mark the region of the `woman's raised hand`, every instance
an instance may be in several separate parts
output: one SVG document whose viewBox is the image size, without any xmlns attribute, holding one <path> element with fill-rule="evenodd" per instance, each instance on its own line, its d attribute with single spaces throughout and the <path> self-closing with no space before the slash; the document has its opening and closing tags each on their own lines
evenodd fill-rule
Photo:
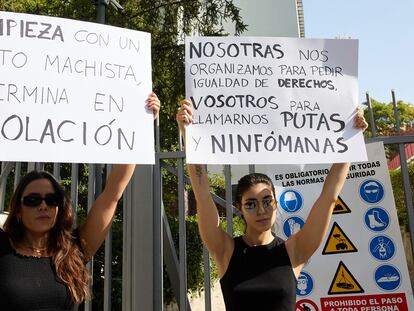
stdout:
<svg viewBox="0 0 414 311">
<path fill-rule="evenodd" d="M 192 123 L 193 118 L 193 114 L 192 105 L 190 101 L 186 99 L 185 99 L 180 102 L 180 106 L 177 112 L 176 116 L 176 120 L 181 131 L 184 136 L 185 133 L 185 126 Z"/>
<path fill-rule="evenodd" d="M 357 108 L 357 112 L 354 118 L 354 127 L 360 129 L 361 129 L 364 131 L 368 126 L 368 124 L 365 119 L 363 110 L 361 108 Z"/>
<path fill-rule="evenodd" d="M 154 119 L 158 118 L 159 113 L 160 109 L 160 105 L 161 105 L 160 101 L 157 96 L 153 91 L 148 97 L 148 98 L 146 101 L 147 105 L 146 103 L 147 108 L 153 112 Z"/>
</svg>

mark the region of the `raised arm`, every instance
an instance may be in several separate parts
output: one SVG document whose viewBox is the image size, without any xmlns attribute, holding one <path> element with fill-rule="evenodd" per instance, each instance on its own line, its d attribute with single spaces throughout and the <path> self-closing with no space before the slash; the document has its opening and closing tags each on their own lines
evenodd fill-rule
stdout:
<svg viewBox="0 0 414 311">
<path fill-rule="evenodd" d="M 79 235 L 82 247 L 86 258 L 89 259 L 95 254 L 105 239 L 112 223 L 118 202 L 121 198 L 123 193 L 131 178 L 135 169 L 135 164 L 116 164 L 113 167 L 106 182 L 105 188 L 93 204 L 87 216 L 85 223 L 79 227 Z M 146 107 L 153 112 L 154 118 L 158 117 L 160 106 L 160 102 L 154 92 L 148 96 Z"/>
<path fill-rule="evenodd" d="M 217 264 L 220 276 L 222 276 L 227 268 L 227 265 L 232 253 L 234 245 L 233 239 L 226 234 L 220 225 L 219 216 L 214 202 L 209 191 L 209 182 L 207 173 L 204 165 L 198 164 L 188 164 L 188 169 L 192 186 L 197 203 L 198 224 L 201 237 L 205 245 Z M 176 119 L 184 139 L 185 140 L 186 135 L 185 130 L 185 126 L 191 123 L 192 119 L 192 111 L 191 102 L 187 100 L 183 100 L 177 114 Z"/>
<path fill-rule="evenodd" d="M 320 195 L 314 204 L 302 229 L 290 237 L 286 242 L 286 246 L 296 275 L 298 275 L 304 264 L 312 255 L 321 244 L 328 229 L 334 207 L 346 179 L 350 164 L 348 163 L 336 163 L 331 166 L 329 173 L 326 178 Z M 360 109 L 356 115 L 354 121 L 354 126 L 366 130 L 367 124 Z"/>
</svg>

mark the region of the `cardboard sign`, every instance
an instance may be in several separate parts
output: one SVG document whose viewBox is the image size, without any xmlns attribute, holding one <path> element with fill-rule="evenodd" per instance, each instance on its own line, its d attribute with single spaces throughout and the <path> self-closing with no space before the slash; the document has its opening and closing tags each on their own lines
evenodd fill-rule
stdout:
<svg viewBox="0 0 414 311">
<path fill-rule="evenodd" d="M 151 73 L 150 34 L 141 32 L 98 24 L 65 19 L 16 13 L 0 12 L 0 161 L 74 162 L 97 163 L 154 163 L 153 116 L 145 107 L 145 101 L 152 90 Z"/>
<path fill-rule="evenodd" d="M 357 62 L 358 46 L 357 40 L 321 40 L 313 39 L 254 37 L 193 37 L 186 40 L 186 97 L 192 102 L 194 114 L 193 122 L 187 129 L 186 153 L 188 163 L 226 164 L 268 164 L 325 163 L 366 160 L 365 145 L 360 131 L 353 128 L 353 116 L 358 103 Z"/>
</svg>

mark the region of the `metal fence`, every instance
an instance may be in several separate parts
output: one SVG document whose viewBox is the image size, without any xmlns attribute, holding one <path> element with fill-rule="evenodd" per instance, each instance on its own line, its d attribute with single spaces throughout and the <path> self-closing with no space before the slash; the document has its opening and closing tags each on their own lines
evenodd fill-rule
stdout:
<svg viewBox="0 0 414 311">
<path fill-rule="evenodd" d="M 181 149 L 176 152 L 160 152 L 159 127 L 157 123 L 156 130 L 156 164 L 152 166 L 138 166 L 134 175 L 124 194 L 122 213 L 123 217 L 122 270 L 122 310 L 164 310 L 164 293 L 163 274 L 168 273 L 174 295 L 180 310 L 191 310 L 187 292 L 187 277 L 186 212 L 185 186 L 190 182 L 184 171 L 185 153 Z M 414 135 L 400 135 L 400 124 L 394 91 L 391 97 L 394 105 L 396 135 L 391 137 L 377 137 L 375 124 L 368 94 L 366 103 L 369 110 L 372 135 L 366 142 L 381 141 L 385 144 L 398 144 L 401 161 L 401 167 L 410 232 L 414 232 L 414 221 L 413 198 L 410 186 L 407 163 L 403 146 L 414 142 Z M 14 189 L 23 173 L 35 169 L 42 170 L 46 168 L 60 180 L 62 167 L 59 163 L 51 164 L 2 162 L 0 174 L 0 213 L 4 213 L 6 197 L 7 181 Z M 170 174 L 176 177 L 177 183 L 179 243 L 174 245 L 171 229 L 163 204 L 163 179 Z M 110 232 L 105 242 L 103 310 L 113 310 L 111 306 L 113 280 L 112 276 L 113 258 L 112 232 Z M 233 226 L 232 221 L 235 210 L 232 205 L 231 166 L 224 166 L 225 188 L 224 198 L 212 193 L 214 201 L 225 209 L 228 234 L 233 235 Z M 88 173 L 87 210 L 102 188 L 103 179 L 110 166 L 103 169 L 102 165 L 87 164 Z M 212 310 L 211 304 L 210 261 L 208 251 L 203 249 L 204 268 L 204 302 L 206 311 Z M 74 208 L 79 205 L 79 164 L 70 164 L 70 190 Z M 84 310 L 93 310 L 90 302 L 84 306 Z M 250 172 L 254 171 L 253 165 L 248 167 Z M 413 238 L 411 235 L 411 246 L 414 246 Z M 92 269 L 93 261 L 88 268 Z"/>
</svg>

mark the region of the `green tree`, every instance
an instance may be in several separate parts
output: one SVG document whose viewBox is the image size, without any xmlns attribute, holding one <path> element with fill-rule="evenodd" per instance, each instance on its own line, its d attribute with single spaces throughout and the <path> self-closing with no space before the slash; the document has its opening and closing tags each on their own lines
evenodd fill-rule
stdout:
<svg viewBox="0 0 414 311">
<path fill-rule="evenodd" d="M 392 185 L 394 198 L 398 216 L 400 226 L 404 227 L 406 231 L 409 231 L 409 223 L 406 204 L 405 203 L 405 197 L 404 188 L 400 185 L 402 185 L 402 174 L 400 169 L 394 170 L 389 172 Z M 412 199 L 414 202 L 414 162 L 410 162 L 408 166 L 410 186 L 411 186 L 411 191 L 413 195 Z"/>
<path fill-rule="evenodd" d="M 396 135 L 396 122 L 394 114 L 393 103 L 388 103 L 388 104 L 371 99 L 371 104 L 375 125 L 376 132 L 377 136 L 392 136 Z M 412 128 L 414 119 L 414 106 L 406 102 L 402 101 L 398 101 L 397 106 L 401 127 L 401 132 L 404 133 L 405 127 Z M 386 155 L 389 160 L 393 158 L 397 154 L 398 150 L 398 145 L 385 145 Z M 370 121 L 367 131 L 364 132 L 366 136 L 372 135 L 371 125 Z M 371 120 L 370 119 L 368 109 L 363 112 L 367 121 Z"/>
<path fill-rule="evenodd" d="M 377 134 L 379 136 L 391 136 L 396 134 L 395 126 L 395 120 L 393 106 L 392 102 L 388 104 L 371 99 L 371 105 L 373 113 Z M 414 118 L 414 106 L 410 104 L 403 101 L 398 101 L 397 106 L 400 117 L 400 121 L 402 126 L 405 124 L 412 125 Z M 365 110 L 365 118 L 369 120 L 368 110 Z M 371 124 L 369 124 L 368 131 L 371 131 Z"/>
</svg>

